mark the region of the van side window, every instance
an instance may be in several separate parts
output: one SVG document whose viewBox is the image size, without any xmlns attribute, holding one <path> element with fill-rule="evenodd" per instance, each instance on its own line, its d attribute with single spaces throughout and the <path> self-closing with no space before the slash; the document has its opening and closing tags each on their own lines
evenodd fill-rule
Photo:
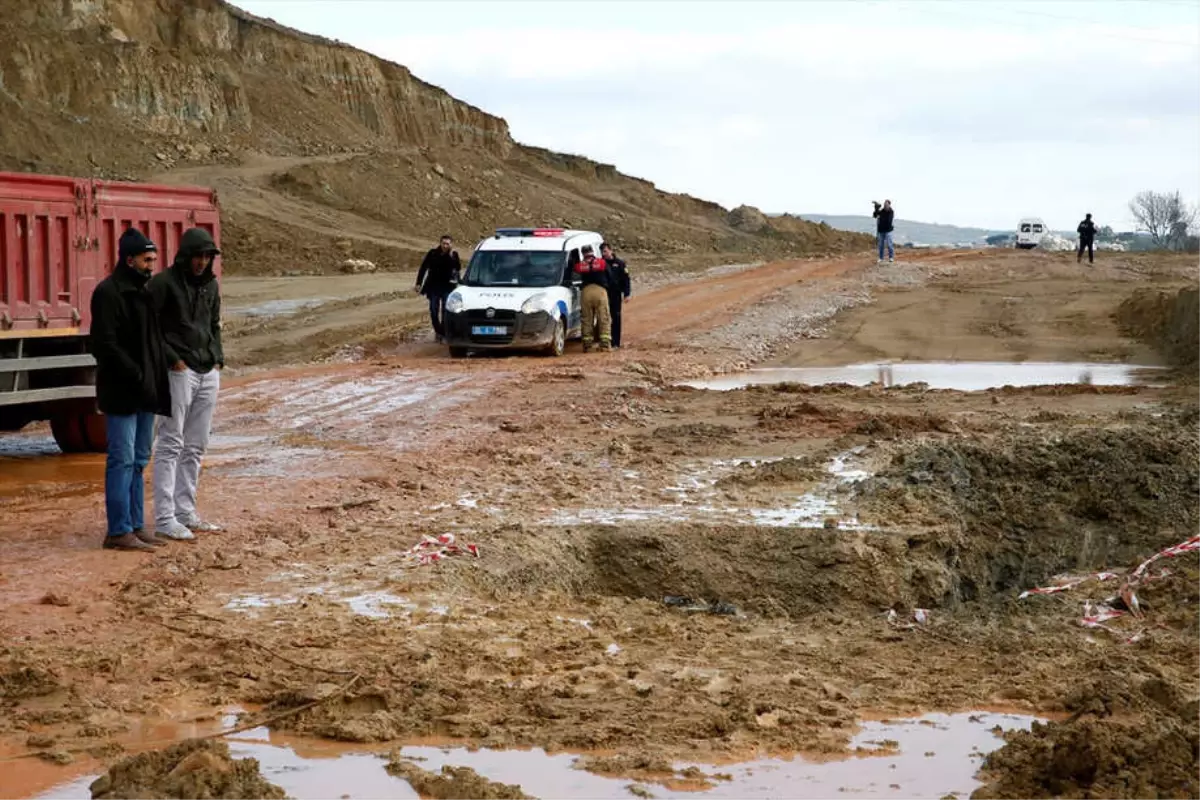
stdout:
<svg viewBox="0 0 1200 800">
<path fill-rule="evenodd" d="M 571 286 L 575 278 L 574 271 L 574 267 L 580 262 L 581 258 L 580 250 L 577 248 L 572 250 L 568 253 L 566 269 L 564 273 L 563 282 L 563 286 Z"/>
</svg>

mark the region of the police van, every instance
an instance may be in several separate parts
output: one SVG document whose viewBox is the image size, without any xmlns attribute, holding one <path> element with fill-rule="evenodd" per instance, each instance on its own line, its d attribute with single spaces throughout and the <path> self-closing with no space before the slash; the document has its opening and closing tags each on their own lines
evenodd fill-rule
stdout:
<svg viewBox="0 0 1200 800">
<path fill-rule="evenodd" d="M 596 232 L 549 228 L 502 228 L 478 244 L 456 288 L 447 298 L 444 315 L 446 340 L 452 357 L 461 358 L 473 350 L 502 349 L 533 349 L 557 356 L 563 353 L 567 340 L 581 337 L 580 281 L 573 268 L 582 257 L 582 248 L 589 244 L 598 257 L 603 238 Z"/>
<path fill-rule="evenodd" d="M 1019 220 L 1016 241 L 1016 247 L 1022 249 L 1032 249 L 1038 247 L 1044 239 L 1047 229 L 1044 221 L 1040 218 L 1027 218 Z"/>
</svg>

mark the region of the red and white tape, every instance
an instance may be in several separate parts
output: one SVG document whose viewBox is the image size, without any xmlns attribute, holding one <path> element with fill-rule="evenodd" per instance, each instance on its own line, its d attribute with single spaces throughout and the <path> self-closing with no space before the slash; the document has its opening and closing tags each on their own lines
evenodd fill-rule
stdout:
<svg viewBox="0 0 1200 800">
<path fill-rule="evenodd" d="M 1165 549 L 1144 561 L 1125 578 L 1116 597 L 1094 607 L 1090 600 L 1085 602 L 1083 616 L 1079 623 L 1086 627 L 1108 629 L 1104 622 L 1128 615 L 1138 619 L 1144 617 L 1135 591 L 1141 585 L 1167 577 L 1172 573 L 1165 568 L 1156 573 L 1147 573 L 1149 566 L 1161 558 L 1171 558 L 1200 549 L 1200 536 L 1195 536 L 1179 544 Z M 1080 577 L 1064 575 L 1056 577 L 1054 584 L 1023 591 L 1017 599 L 1023 599 L 1035 595 L 1048 595 L 1070 590 L 1090 580 L 1105 581 L 1120 577 L 1120 573 L 1104 571 Z M 1143 629 L 1125 641 L 1129 644 L 1140 640 L 1145 631 Z M 1108 603 L 1115 602 L 1119 598 L 1128 611 L 1114 609 Z"/>
<path fill-rule="evenodd" d="M 402 558 L 403 565 L 409 567 L 423 566 L 435 563 L 452 556 L 469 555 L 478 558 L 480 554 L 478 546 L 472 543 L 458 544 L 454 533 L 445 533 L 435 537 L 423 536 L 422 541 L 415 545 L 406 552 Z"/>
</svg>

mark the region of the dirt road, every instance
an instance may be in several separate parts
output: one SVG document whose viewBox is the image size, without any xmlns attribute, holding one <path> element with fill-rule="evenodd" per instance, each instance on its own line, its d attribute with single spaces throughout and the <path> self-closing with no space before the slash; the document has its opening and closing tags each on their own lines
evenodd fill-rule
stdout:
<svg viewBox="0 0 1200 800">
<path fill-rule="evenodd" d="M 783 366 L 951 359 L 1158 363 L 1155 351 L 1125 337 L 1112 313 L 1135 289 L 1195 286 L 1191 263 L 1108 255 L 1086 274 L 1056 255 L 1000 252 L 934 255 L 883 268 L 859 259 L 785 262 L 705 274 L 638 294 L 628 308 L 628 347 L 613 354 L 455 360 L 417 335 L 366 337 L 362 331 L 420 325 L 420 310 L 379 276 L 349 276 L 332 283 L 227 283 L 232 352 L 249 368 L 229 373 L 202 487 L 204 510 L 228 531 L 150 555 L 101 552 L 102 458 L 52 456 L 47 432 L 36 429 L 0 442 L 0 764 L 0 796 L 30 796 L 147 745 L 134 722 L 206 718 L 235 703 L 270 720 L 270 728 L 357 743 L 450 739 L 489 746 L 617 753 L 617 774 L 644 772 L 647 759 L 718 762 L 768 753 L 839 753 L 861 720 L 882 714 L 1005 708 L 1047 714 L 1116 704 L 1151 737 L 1197 737 L 1182 710 L 1198 691 L 1196 555 L 1172 559 L 1170 574 L 1139 589 L 1146 616 L 1125 615 L 1103 630 L 1079 625 L 1084 601 L 1104 598 L 1090 588 L 1018 601 L 1016 596 L 1065 572 L 1121 571 L 1196 532 L 1195 395 L 1176 386 L 1076 384 L 976 391 L 789 385 L 725 392 L 681 388 L 675 382 L 755 363 Z M 417 567 L 405 553 L 424 537 L 451 533 L 480 552 Z M 1196 785 L 1173 782 L 1180 751 L 1165 748 L 1136 775 L 1172 797 Z M 687 613 L 667 596 L 714 603 L 725 613 Z M 1035 758 L 1011 758 L 1007 774 L 1040 775 Z M 279 367 L 341 350 L 359 360 Z M 1110 782 L 1096 790 L 1118 794 L 1136 786 Z M 927 609 L 932 622 L 913 623 L 914 609 Z M 1090 781 L 1110 780 L 1107 760 Z M 354 324 L 329 324 L 343 310 Z"/>
</svg>

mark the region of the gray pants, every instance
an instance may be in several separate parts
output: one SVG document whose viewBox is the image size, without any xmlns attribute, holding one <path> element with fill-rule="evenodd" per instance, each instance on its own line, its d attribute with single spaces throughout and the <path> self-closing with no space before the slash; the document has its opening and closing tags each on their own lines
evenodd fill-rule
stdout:
<svg viewBox="0 0 1200 800">
<path fill-rule="evenodd" d="M 170 373 L 172 418 L 159 418 L 153 462 L 154 503 L 156 527 L 161 531 L 177 520 L 185 525 L 196 518 L 196 497 L 202 458 L 207 448 L 220 385 L 220 372 L 215 369 L 203 374 L 186 369 Z"/>
</svg>

